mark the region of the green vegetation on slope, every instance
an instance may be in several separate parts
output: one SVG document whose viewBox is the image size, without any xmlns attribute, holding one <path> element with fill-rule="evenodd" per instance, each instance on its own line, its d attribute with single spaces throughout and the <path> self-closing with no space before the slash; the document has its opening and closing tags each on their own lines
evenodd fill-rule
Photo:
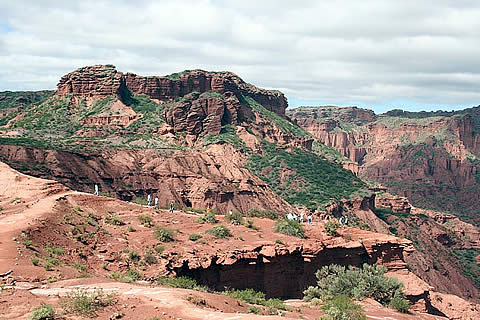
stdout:
<svg viewBox="0 0 480 320">
<path fill-rule="evenodd" d="M 226 125 L 222 127 L 222 128 L 219 134 L 210 134 L 204 137 L 202 140 L 204 146 L 208 146 L 212 144 L 220 144 L 224 143 L 231 144 L 235 149 L 240 151 L 245 152 L 249 150 L 246 146 L 244 142 L 237 135 L 234 126 L 230 125 Z"/>
<path fill-rule="evenodd" d="M 265 142 L 263 155 L 253 154 L 248 160 L 246 167 L 265 182 L 280 196 L 293 205 L 304 205 L 310 209 L 316 209 L 325 205 L 333 200 L 340 200 L 343 198 L 352 198 L 369 193 L 364 182 L 351 173 L 340 166 L 323 159 L 312 153 L 298 149 L 291 153 L 281 149 L 276 149 L 275 145 Z"/>
<path fill-rule="evenodd" d="M 241 103 L 249 105 L 253 110 L 257 112 L 266 120 L 274 122 L 283 132 L 292 134 L 300 138 L 308 137 L 312 136 L 308 132 L 296 125 L 284 118 L 283 118 L 274 112 L 267 109 L 252 98 L 248 96 L 241 96 L 239 99 Z"/>
<path fill-rule="evenodd" d="M 460 264 L 463 274 L 467 277 L 471 279 L 477 288 L 480 288 L 480 265 L 476 261 L 476 257 L 480 255 L 480 250 L 470 249 L 465 249 L 463 250 L 452 250 L 452 254 L 457 258 L 457 262 Z"/>
<path fill-rule="evenodd" d="M 52 91 L 43 91 L 14 91 L 16 92 L 8 91 L 0 92 L 0 110 L 9 109 L 21 106 L 26 106 L 31 104 L 38 103 L 42 102 L 52 95 Z"/>
</svg>

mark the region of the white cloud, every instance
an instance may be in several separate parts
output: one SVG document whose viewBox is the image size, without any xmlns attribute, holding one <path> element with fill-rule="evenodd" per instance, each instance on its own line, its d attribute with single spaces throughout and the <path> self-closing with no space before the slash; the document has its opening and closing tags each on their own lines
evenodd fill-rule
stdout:
<svg viewBox="0 0 480 320">
<path fill-rule="evenodd" d="M 409 0 L 399 1 L 350 0 L 338 1 L 239 0 L 139 1 L 93 1 L 19 0 L 0 2 L 0 90 L 13 90 L 53 88 L 62 75 L 82 66 L 103 63 L 114 63 L 120 71 L 129 71 L 144 75 L 162 75 L 193 68 L 233 71 L 249 82 L 263 87 L 280 89 L 292 98 L 310 100 L 325 104 L 353 104 L 383 106 L 391 101 L 408 101 L 414 105 L 445 104 L 469 106 L 479 104 L 480 56 L 480 5 L 476 1 L 460 0 L 440 0 L 433 3 Z"/>
</svg>

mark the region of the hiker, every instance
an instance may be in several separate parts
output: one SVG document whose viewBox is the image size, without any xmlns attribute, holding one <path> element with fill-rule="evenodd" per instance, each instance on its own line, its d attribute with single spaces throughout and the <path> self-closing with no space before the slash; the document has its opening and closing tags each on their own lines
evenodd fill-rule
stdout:
<svg viewBox="0 0 480 320">
<path fill-rule="evenodd" d="M 307 218 L 308 220 L 308 224 L 311 225 L 312 225 L 312 218 L 313 218 L 311 213 L 310 212 Z"/>
<path fill-rule="evenodd" d="M 300 214 L 300 223 L 303 223 L 304 221 L 304 214 L 302 211 Z"/>
<path fill-rule="evenodd" d="M 298 217 L 296 213 L 292 213 L 292 217 L 293 221 L 297 221 L 298 219 Z"/>
<path fill-rule="evenodd" d="M 348 221 L 348 216 L 345 216 L 344 225 L 347 225 Z"/>
<path fill-rule="evenodd" d="M 159 200 L 157 196 L 156 196 L 154 200 L 154 208 L 157 209 L 159 208 L 159 204 L 158 206 Z"/>
<path fill-rule="evenodd" d="M 151 206 L 152 202 L 152 195 L 150 194 L 148 194 L 147 199 L 147 206 Z"/>
<path fill-rule="evenodd" d="M 342 226 L 344 224 L 343 220 L 344 222 L 343 218 L 344 219 L 343 215 L 341 218 L 340 216 L 339 222 Z"/>
<path fill-rule="evenodd" d="M 209 204 L 206 209 L 206 213 L 210 213 L 212 209 L 211 208 Z"/>
<path fill-rule="evenodd" d="M 94 189 L 95 190 L 94 193 L 96 196 L 99 196 L 99 189 L 98 184 L 95 184 Z"/>
<path fill-rule="evenodd" d="M 171 213 L 175 212 L 174 211 L 174 201 L 171 201 L 169 211 Z"/>
<path fill-rule="evenodd" d="M 232 216 L 233 214 L 233 212 L 230 208 L 229 213 L 229 215 Z"/>
<path fill-rule="evenodd" d="M 293 217 L 292 217 L 291 213 L 287 213 L 286 216 L 286 217 L 288 220 L 292 220 Z"/>
</svg>

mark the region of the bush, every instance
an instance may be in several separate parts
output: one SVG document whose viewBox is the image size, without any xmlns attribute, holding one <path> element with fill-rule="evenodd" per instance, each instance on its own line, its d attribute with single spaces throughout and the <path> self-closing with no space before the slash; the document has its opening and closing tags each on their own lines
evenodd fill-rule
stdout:
<svg viewBox="0 0 480 320">
<path fill-rule="evenodd" d="M 183 276 L 177 277 L 173 277 L 161 276 L 157 278 L 157 282 L 161 285 L 166 286 L 177 288 L 189 289 L 193 290 L 202 291 L 206 291 L 206 288 L 197 284 L 196 280 Z"/>
<path fill-rule="evenodd" d="M 390 302 L 389 305 L 392 308 L 402 313 L 407 313 L 409 309 L 410 305 L 409 301 L 405 299 L 403 295 L 399 294 L 396 294 Z"/>
<path fill-rule="evenodd" d="M 325 231 L 326 231 L 328 235 L 333 237 L 338 236 L 337 230 L 340 226 L 340 224 L 336 221 L 327 221 L 324 225 Z"/>
<path fill-rule="evenodd" d="M 284 220 L 280 220 L 275 224 L 274 231 L 275 232 L 287 235 L 292 236 L 298 237 L 304 239 L 305 237 L 305 232 L 303 228 L 299 222 L 291 220 L 283 219 Z"/>
<path fill-rule="evenodd" d="M 128 277 L 133 281 L 131 282 L 135 281 L 140 280 L 142 277 L 141 273 L 135 269 L 129 269 L 127 273 L 127 277 Z"/>
<path fill-rule="evenodd" d="M 128 252 L 128 259 L 133 262 L 138 262 L 140 259 L 140 255 L 134 250 L 132 250 Z"/>
<path fill-rule="evenodd" d="M 155 264 L 158 262 L 157 259 L 153 253 L 153 251 L 151 250 L 147 250 L 149 251 L 145 252 L 144 257 L 143 256 L 145 263 L 146 263 L 150 265 Z"/>
<path fill-rule="evenodd" d="M 84 272 L 83 273 L 87 271 L 88 269 L 88 267 L 86 265 L 82 264 L 75 263 L 71 266 L 76 269 L 80 272 Z"/>
<path fill-rule="evenodd" d="M 249 306 L 247 309 L 247 313 L 258 314 L 258 315 L 263 314 L 263 310 L 261 308 L 254 306 Z"/>
<path fill-rule="evenodd" d="M 55 310 L 53 306 L 48 304 L 42 303 L 40 306 L 35 308 L 32 312 L 30 318 L 33 320 L 51 320 L 55 319 Z"/>
<path fill-rule="evenodd" d="M 237 290 L 230 290 L 223 292 L 228 296 L 245 302 L 251 304 L 262 305 L 268 308 L 268 312 L 273 315 L 279 313 L 279 311 L 288 311 L 289 309 L 282 300 L 276 298 L 266 299 L 265 293 L 255 291 L 254 289 L 248 288 L 249 289 Z"/>
<path fill-rule="evenodd" d="M 104 294 L 103 289 L 97 289 L 90 292 L 84 288 L 79 288 L 67 294 L 65 298 L 61 299 L 60 303 L 66 312 L 71 313 L 85 317 L 96 317 L 96 312 L 108 306 L 112 305 L 116 303 L 116 299 L 115 295 L 111 294 Z"/>
<path fill-rule="evenodd" d="M 347 296 L 342 295 L 334 298 L 326 303 L 322 308 L 325 311 L 326 315 L 325 319 L 332 320 L 365 320 L 366 317 L 360 305 L 357 304 L 353 301 Z"/>
<path fill-rule="evenodd" d="M 232 298 L 237 299 L 238 299 L 247 303 L 252 304 L 265 305 L 266 303 L 266 298 L 265 294 L 266 293 L 254 291 L 256 290 L 249 288 L 248 289 L 238 290 L 229 290 L 223 293 Z"/>
<path fill-rule="evenodd" d="M 218 221 L 215 216 L 215 214 L 212 210 L 211 212 L 207 213 L 202 217 L 199 218 L 195 221 L 198 223 L 202 223 L 202 224 L 206 223 L 213 224 L 217 223 Z"/>
<path fill-rule="evenodd" d="M 225 220 L 228 222 L 229 222 L 234 225 L 240 225 L 244 223 L 244 218 L 241 213 L 237 211 L 233 211 L 232 214 L 227 213 L 225 216 Z"/>
<path fill-rule="evenodd" d="M 112 214 L 110 216 L 106 217 L 105 217 L 104 221 L 109 224 L 119 226 L 121 226 L 125 225 L 125 222 L 124 222 L 119 218 L 116 216 Z"/>
<path fill-rule="evenodd" d="M 272 210 L 263 210 L 253 209 L 249 209 L 246 215 L 248 217 L 267 218 L 272 220 L 276 220 L 279 219 L 282 214 Z"/>
<path fill-rule="evenodd" d="M 197 233 L 194 233 L 189 235 L 189 240 L 192 241 L 196 241 L 202 238 L 202 236 L 201 235 Z"/>
<path fill-rule="evenodd" d="M 261 229 L 257 226 L 255 226 L 253 220 L 249 219 L 248 218 L 245 224 L 246 227 L 250 229 L 256 230 L 257 231 Z"/>
<path fill-rule="evenodd" d="M 276 244 L 285 245 L 284 241 L 280 239 L 276 239 L 275 242 Z"/>
<path fill-rule="evenodd" d="M 174 237 L 174 231 L 171 229 L 167 227 L 156 227 L 154 233 L 154 237 L 158 240 L 162 242 L 171 242 L 175 240 Z"/>
<path fill-rule="evenodd" d="M 149 228 L 153 226 L 152 218 L 149 216 L 139 216 L 138 219 L 142 224 L 144 226 Z"/>
<path fill-rule="evenodd" d="M 40 259 L 35 257 L 31 258 L 31 261 L 34 266 L 38 266 L 40 263 Z"/>
<path fill-rule="evenodd" d="M 362 268 L 357 268 L 341 266 L 333 264 L 322 268 L 316 272 L 317 282 L 317 286 L 310 286 L 304 293 L 304 299 L 308 301 L 317 298 L 325 301 L 330 300 L 338 296 L 343 295 L 360 300 L 366 298 L 372 298 L 384 305 L 388 305 L 395 295 L 402 294 L 403 284 L 394 278 L 389 278 L 385 276 L 386 268 L 382 266 L 364 264 Z"/>
<path fill-rule="evenodd" d="M 232 236 L 232 234 L 230 230 L 225 226 L 221 225 L 213 227 L 212 228 L 205 231 L 207 233 L 211 234 L 217 238 L 227 238 Z"/>
<path fill-rule="evenodd" d="M 163 245 L 156 245 L 154 249 L 157 254 L 162 254 L 164 252 L 165 248 Z"/>
<path fill-rule="evenodd" d="M 136 232 L 136 230 L 133 226 L 129 225 L 131 226 L 128 226 L 127 231 L 130 232 Z"/>
</svg>

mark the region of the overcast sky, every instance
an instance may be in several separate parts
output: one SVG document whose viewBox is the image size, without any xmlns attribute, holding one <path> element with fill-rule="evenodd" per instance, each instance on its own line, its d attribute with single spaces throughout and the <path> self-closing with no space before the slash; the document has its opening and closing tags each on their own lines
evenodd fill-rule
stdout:
<svg viewBox="0 0 480 320">
<path fill-rule="evenodd" d="M 212 0 L 180 1 L 114 0 L 108 1 L 0 0 L 0 90 L 24 90 L 53 89 L 61 76 L 81 66 L 112 63 L 118 70 L 143 75 L 164 75 L 188 69 L 224 70 L 233 71 L 246 81 L 261 87 L 279 89 L 287 95 L 291 106 L 327 104 L 365 106 L 380 112 L 396 107 L 411 110 L 450 109 L 480 105 L 480 2 L 461 0 L 344 1 L 236 0 L 228 1 Z"/>
</svg>

